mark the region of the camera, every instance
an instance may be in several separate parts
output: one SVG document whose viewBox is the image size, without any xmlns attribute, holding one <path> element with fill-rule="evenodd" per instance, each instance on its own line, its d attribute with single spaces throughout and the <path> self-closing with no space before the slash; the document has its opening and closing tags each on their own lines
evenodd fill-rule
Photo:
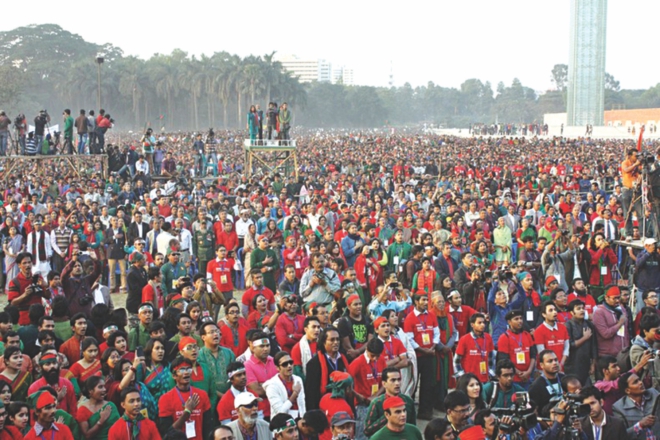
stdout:
<svg viewBox="0 0 660 440">
<path fill-rule="evenodd" d="M 527 431 L 536 426 L 538 422 L 534 409 L 528 407 L 529 401 L 529 396 L 527 392 L 516 392 L 513 398 L 514 404 L 509 408 L 491 408 L 491 412 L 494 414 L 500 419 L 504 416 L 510 416 L 512 420 L 510 424 L 499 423 L 499 427 L 501 431 L 510 434 L 518 431 L 521 427 Z"/>
<path fill-rule="evenodd" d="M 655 161 L 655 156 L 652 154 L 648 152 L 643 152 L 637 155 L 637 157 L 641 164 L 644 165 L 650 165 L 654 163 Z"/>
<path fill-rule="evenodd" d="M 659 357 L 660 353 L 660 350 L 654 350 L 650 348 L 648 349 L 647 349 L 645 353 L 647 353 L 651 354 L 651 360 L 655 359 L 655 358 Z"/>
</svg>

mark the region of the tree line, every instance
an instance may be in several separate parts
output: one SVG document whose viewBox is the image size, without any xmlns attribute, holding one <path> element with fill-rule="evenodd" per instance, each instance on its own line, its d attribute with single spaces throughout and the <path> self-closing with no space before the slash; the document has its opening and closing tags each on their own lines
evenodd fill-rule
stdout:
<svg viewBox="0 0 660 440">
<path fill-rule="evenodd" d="M 351 86 L 327 83 L 301 83 L 270 54 L 242 57 L 222 51 L 196 57 L 176 48 L 169 54 L 155 54 L 147 60 L 125 55 L 121 49 L 111 44 L 94 44 L 53 24 L 27 26 L 0 33 L 0 106 L 14 116 L 21 111 L 30 119 L 41 109 L 49 109 L 54 116 L 66 107 L 73 110 L 96 108 L 99 69 L 101 80 L 101 106 L 110 112 L 120 130 L 140 130 L 147 126 L 169 130 L 204 130 L 208 128 L 245 128 L 248 108 L 253 104 L 261 104 L 264 111 L 270 101 L 289 103 L 294 115 L 294 125 L 309 127 L 344 128 L 362 128 L 426 123 L 449 127 L 466 127 L 473 122 L 541 122 L 544 113 L 565 112 L 567 73 L 566 65 L 556 65 L 550 73 L 556 89 L 539 94 L 515 78 L 509 86 L 499 82 L 494 91 L 491 83 L 469 78 L 459 88 L 443 87 L 430 82 L 424 86 L 414 87 L 407 83 L 400 87 Z M 660 107 L 660 84 L 647 90 L 621 90 L 619 83 L 609 73 L 606 78 L 606 109 Z M 95 62 L 100 53 L 105 61 L 100 66 Z"/>
</svg>

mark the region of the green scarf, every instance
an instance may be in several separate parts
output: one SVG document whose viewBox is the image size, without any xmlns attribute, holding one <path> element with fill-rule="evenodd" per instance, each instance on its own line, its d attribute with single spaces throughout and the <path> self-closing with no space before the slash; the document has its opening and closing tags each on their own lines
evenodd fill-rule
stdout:
<svg viewBox="0 0 660 440">
<path fill-rule="evenodd" d="M 137 439 L 139 434 L 140 429 L 139 428 L 139 422 L 144 419 L 144 418 L 141 413 L 137 413 L 139 414 L 133 422 L 124 412 L 124 415 L 122 415 L 122 419 L 127 423 L 133 424 L 132 425 L 132 437 L 133 439 Z"/>
</svg>

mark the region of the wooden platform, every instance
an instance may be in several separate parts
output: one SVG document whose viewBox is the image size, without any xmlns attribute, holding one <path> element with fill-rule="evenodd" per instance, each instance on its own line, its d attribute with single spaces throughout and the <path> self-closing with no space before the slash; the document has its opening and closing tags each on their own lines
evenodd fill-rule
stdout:
<svg viewBox="0 0 660 440">
<path fill-rule="evenodd" d="M 6 156 L 0 156 L 0 166 L 3 168 L 2 173 L 5 181 L 7 181 L 14 170 L 22 164 L 36 162 L 37 168 L 37 175 L 41 175 L 45 170 L 45 166 L 48 166 L 48 162 L 54 161 L 69 167 L 77 177 L 81 178 L 81 169 L 86 166 L 94 166 L 102 176 L 103 178 L 107 178 L 108 174 L 108 158 L 106 154 L 92 155 L 82 155 L 75 154 L 71 155 L 44 155 L 26 156 L 22 155 Z"/>
</svg>

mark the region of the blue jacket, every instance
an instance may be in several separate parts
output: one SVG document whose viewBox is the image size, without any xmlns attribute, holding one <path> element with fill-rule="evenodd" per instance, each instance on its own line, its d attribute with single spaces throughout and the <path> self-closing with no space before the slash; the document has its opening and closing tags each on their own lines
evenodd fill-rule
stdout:
<svg viewBox="0 0 660 440">
<path fill-rule="evenodd" d="M 354 267 L 355 262 L 357 255 L 355 247 L 358 242 L 364 243 L 364 241 L 361 237 L 357 240 L 352 239 L 350 236 L 345 236 L 341 243 L 343 253 L 347 263 L 347 267 L 351 268 Z"/>
<path fill-rule="evenodd" d="M 496 294 L 499 289 L 499 281 L 494 281 L 488 296 L 488 310 L 490 318 L 491 328 L 491 333 L 494 344 L 497 346 L 497 342 L 502 334 L 506 332 L 507 328 L 507 322 L 505 317 L 508 312 L 512 310 L 520 309 L 526 297 L 520 294 L 514 296 L 512 303 L 511 301 L 504 307 L 496 305 L 495 300 Z"/>
<path fill-rule="evenodd" d="M 639 289 L 646 291 L 656 289 L 660 287 L 660 257 L 657 253 L 649 254 L 646 250 L 642 250 L 638 256 L 635 264 L 636 268 L 636 284 Z"/>
</svg>

